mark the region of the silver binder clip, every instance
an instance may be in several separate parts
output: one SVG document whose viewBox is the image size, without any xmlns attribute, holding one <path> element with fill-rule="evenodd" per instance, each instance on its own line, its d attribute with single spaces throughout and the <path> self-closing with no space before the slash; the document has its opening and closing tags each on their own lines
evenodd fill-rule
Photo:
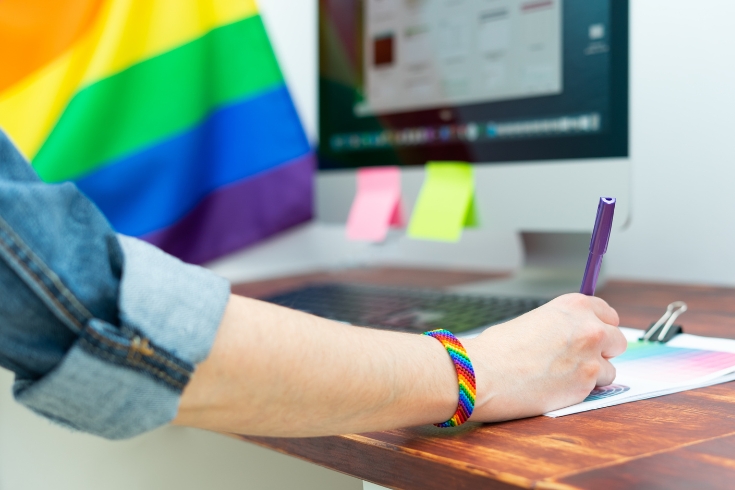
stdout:
<svg viewBox="0 0 735 490">
<path fill-rule="evenodd" d="M 680 315 L 687 311 L 687 306 L 685 302 L 681 301 L 677 301 L 668 305 L 667 309 L 662 317 L 648 328 L 643 336 L 640 340 L 660 342 L 665 343 L 675 336 L 683 332 L 682 325 L 674 325 L 674 323 Z"/>
</svg>

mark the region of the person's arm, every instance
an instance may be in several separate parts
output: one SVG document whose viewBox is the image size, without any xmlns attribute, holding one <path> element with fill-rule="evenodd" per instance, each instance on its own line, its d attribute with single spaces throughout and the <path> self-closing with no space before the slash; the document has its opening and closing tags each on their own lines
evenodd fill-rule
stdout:
<svg viewBox="0 0 735 490">
<path fill-rule="evenodd" d="M 255 300 L 232 295 L 209 357 L 199 365 L 183 394 L 175 424 L 243 434 L 275 436 L 314 436 L 371 431 L 442 422 L 452 416 L 457 407 L 458 386 L 455 368 L 443 346 L 435 338 L 349 326 Z M 594 386 L 612 383 L 616 372 L 607 359 L 623 352 L 627 343 L 617 327 L 617 313 L 600 299 L 574 294 L 561 297 L 536 310 L 504 324 L 493 326 L 476 338 L 463 341 L 477 374 L 477 403 L 471 421 L 495 421 L 535 415 L 582 401 Z"/>
<path fill-rule="evenodd" d="M 229 283 L 204 269 L 183 263 L 141 240 L 116 235 L 99 210 L 72 183 L 45 185 L 0 130 L 0 366 L 15 372 L 13 391 L 16 400 L 42 416 L 71 428 L 112 439 L 128 438 L 171 422 L 222 431 L 270 435 L 320 435 L 390 428 L 443 421 L 455 412 L 458 394 L 455 370 L 440 342 L 427 337 L 350 327 L 253 300 L 229 296 Z M 507 324 L 494 326 L 478 338 L 465 343 L 477 373 L 478 401 L 473 420 L 497 420 L 532 415 L 580 401 L 594 385 L 611 382 L 615 373 L 606 359 L 623 351 L 624 340 L 616 328 L 617 314 L 600 300 L 571 294 Z"/>
<path fill-rule="evenodd" d="M 13 395 L 18 402 L 46 418 L 73 429 L 112 439 L 129 438 L 169 423 L 176 415 L 182 392 L 197 364 L 208 357 L 229 299 L 229 283 L 206 269 L 186 264 L 137 239 L 117 235 L 98 208 L 71 183 L 45 184 L 9 140 L 0 130 L 0 367 L 14 372 Z"/>
</svg>

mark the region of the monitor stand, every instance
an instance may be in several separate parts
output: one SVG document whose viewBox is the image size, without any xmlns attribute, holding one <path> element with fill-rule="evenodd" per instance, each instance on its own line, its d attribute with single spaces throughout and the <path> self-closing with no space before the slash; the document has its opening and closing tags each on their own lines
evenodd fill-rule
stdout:
<svg viewBox="0 0 735 490">
<path fill-rule="evenodd" d="M 550 298 L 566 293 L 579 291 L 588 255 L 591 235 L 587 233 L 555 233 L 523 232 L 521 236 L 524 249 L 524 264 L 511 278 L 473 283 L 450 288 L 453 291 L 467 293 L 500 296 L 533 297 Z M 601 286 L 604 279 L 604 266 L 597 285 Z"/>
</svg>

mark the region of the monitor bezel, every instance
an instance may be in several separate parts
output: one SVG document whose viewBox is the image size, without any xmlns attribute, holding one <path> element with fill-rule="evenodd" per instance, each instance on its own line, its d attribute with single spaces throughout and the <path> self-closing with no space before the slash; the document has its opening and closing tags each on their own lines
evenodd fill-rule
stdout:
<svg viewBox="0 0 735 490">
<path fill-rule="evenodd" d="M 555 137 L 498 141 L 493 142 L 491 153 L 477 154 L 472 146 L 464 143 L 435 145 L 402 149 L 391 148 L 354 151 L 335 160 L 331 151 L 318 143 L 317 152 L 320 171 L 356 168 L 364 166 L 399 165 L 407 167 L 420 166 L 431 160 L 459 160 L 484 165 L 546 161 L 629 157 L 629 0 L 610 0 L 610 118 L 609 129 L 603 133 L 591 135 L 579 135 L 563 138 Z M 386 120 L 393 120 L 404 125 L 412 120 L 417 122 L 437 112 L 435 108 L 427 111 L 415 111 L 387 116 Z M 318 126 L 319 141 L 323 141 L 326 109 L 325 85 L 320 76 L 318 92 L 319 121 Z M 326 0 L 319 0 L 319 53 L 323 51 L 324 36 L 322 6 Z M 322 71 L 322 57 L 320 57 L 320 74 Z"/>
</svg>

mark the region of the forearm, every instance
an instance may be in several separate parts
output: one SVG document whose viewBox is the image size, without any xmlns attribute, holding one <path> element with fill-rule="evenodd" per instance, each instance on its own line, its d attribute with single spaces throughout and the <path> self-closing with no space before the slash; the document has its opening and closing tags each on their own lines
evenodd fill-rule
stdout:
<svg viewBox="0 0 735 490">
<path fill-rule="evenodd" d="M 314 436 L 371 431 L 442 422 L 452 416 L 458 404 L 458 383 L 454 366 L 442 344 L 429 337 L 347 326 L 259 301 L 231 296 L 209 357 L 199 365 L 183 393 L 176 424 L 227 432 L 273 436 Z M 574 294 L 560 297 L 534 311 L 503 324 L 492 327 L 474 339 L 463 342 L 476 372 L 477 394 L 472 420 L 487 422 L 532 416 L 582 401 L 596 385 L 611 384 L 616 372 L 609 359 L 625 351 L 626 340 L 617 328 L 618 314 L 601 299 Z"/>
<path fill-rule="evenodd" d="M 371 431 L 439 422 L 449 419 L 456 409 L 458 392 L 456 372 L 448 355 L 440 343 L 430 337 L 352 327 L 255 300 L 232 296 L 209 358 L 198 367 L 183 395 L 178 415 L 173 423 L 215 430 L 274 436 L 310 436 Z"/>
</svg>

